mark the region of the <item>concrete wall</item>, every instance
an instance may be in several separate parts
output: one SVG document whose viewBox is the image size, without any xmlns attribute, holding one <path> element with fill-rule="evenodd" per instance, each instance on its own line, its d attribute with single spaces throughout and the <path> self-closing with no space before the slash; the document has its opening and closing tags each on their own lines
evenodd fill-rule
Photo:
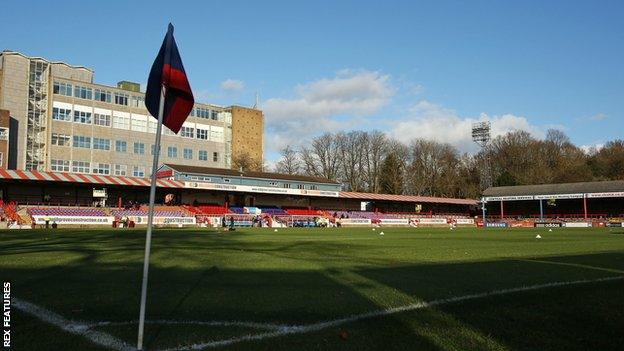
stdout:
<svg viewBox="0 0 624 351">
<path fill-rule="evenodd" d="M 263 141 L 264 121 L 262 111 L 236 106 L 231 107 L 232 119 L 232 159 L 233 161 L 247 153 L 256 164 L 262 165 L 263 159 Z M 257 171 L 262 170 L 258 168 Z"/>
</svg>

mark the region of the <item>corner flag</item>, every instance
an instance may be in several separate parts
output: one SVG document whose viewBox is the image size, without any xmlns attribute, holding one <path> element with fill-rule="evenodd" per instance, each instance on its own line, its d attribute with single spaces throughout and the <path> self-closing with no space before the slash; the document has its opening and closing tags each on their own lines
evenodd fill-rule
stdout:
<svg viewBox="0 0 624 351">
<path fill-rule="evenodd" d="M 144 333 L 149 263 L 156 191 L 156 175 L 158 167 L 160 150 L 162 125 L 167 126 L 173 133 L 178 133 L 193 107 L 194 99 L 173 35 L 173 26 L 169 23 L 168 30 L 157 57 L 152 66 L 149 76 L 145 99 L 145 104 L 150 114 L 158 119 L 156 131 L 153 164 L 152 169 L 148 213 L 141 294 L 137 349 L 142 351 Z"/>
<path fill-rule="evenodd" d="M 163 124 L 175 133 L 178 133 L 183 123 L 193 108 L 194 99 L 182 62 L 173 34 L 173 25 L 169 24 L 167 32 L 157 56 L 152 66 L 148 80 L 145 98 L 145 106 L 152 116 L 158 119 L 159 105 L 161 94 L 161 90 L 164 85 L 165 88 L 165 99 L 163 115 Z"/>
</svg>

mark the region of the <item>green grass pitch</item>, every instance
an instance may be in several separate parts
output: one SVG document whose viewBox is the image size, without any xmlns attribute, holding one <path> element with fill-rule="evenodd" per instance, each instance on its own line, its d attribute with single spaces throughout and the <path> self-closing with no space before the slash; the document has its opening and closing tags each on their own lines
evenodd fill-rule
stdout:
<svg viewBox="0 0 624 351">
<path fill-rule="evenodd" d="M 230 233 L 204 229 L 157 229 L 154 234 L 150 269 L 146 329 L 146 350 L 220 349 L 229 350 L 622 350 L 624 342 L 624 247 L 624 229 L 485 229 L 377 228 L 278 229 L 239 229 Z M 0 231 L 0 277 L 12 283 L 12 350 L 131 350 L 136 343 L 144 238 L 144 230 L 105 230 L 59 229 L 55 230 Z"/>
</svg>

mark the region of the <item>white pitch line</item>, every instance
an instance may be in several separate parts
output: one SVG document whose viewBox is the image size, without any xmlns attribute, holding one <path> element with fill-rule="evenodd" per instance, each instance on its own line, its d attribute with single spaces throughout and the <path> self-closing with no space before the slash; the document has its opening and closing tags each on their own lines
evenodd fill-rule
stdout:
<svg viewBox="0 0 624 351">
<path fill-rule="evenodd" d="M 229 327 L 240 327 L 256 329 L 280 330 L 282 329 L 291 327 L 292 326 L 268 323 L 233 321 L 204 321 L 182 320 L 146 320 L 145 324 L 162 325 L 185 325 L 206 326 Z M 139 324 L 137 320 L 125 321 L 119 322 L 107 321 L 91 323 L 84 324 L 89 328 L 92 328 L 108 326 L 122 326 Z"/>
<path fill-rule="evenodd" d="M 42 321 L 55 326 L 70 333 L 84 337 L 93 343 L 102 346 L 115 350 L 122 351 L 135 351 L 136 349 L 123 341 L 107 333 L 90 330 L 88 325 L 78 322 L 69 320 L 55 313 L 44 308 L 18 298 L 12 297 L 11 302 L 14 307 L 19 310 L 33 316 Z"/>
<path fill-rule="evenodd" d="M 183 347 L 166 349 L 166 351 L 200 350 L 230 345 L 247 341 L 255 341 L 295 334 L 302 334 L 321 330 L 347 323 L 405 312 L 477 299 L 514 293 L 530 291 L 549 288 L 612 281 L 624 280 L 624 276 L 616 276 L 589 280 L 583 280 L 556 282 L 513 288 L 496 290 L 488 292 L 465 295 L 461 296 L 416 303 L 398 307 L 368 312 L 328 321 L 305 325 L 288 327 L 276 331 L 258 334 L 250 334 L 240 337 L 195 344 Z"/>
<path fill-rule="evenodd" d="M 156 320 L 148 322 L 155 324 L 167 324 L 171 325 L 178 324 L 224 326 L 240 326 L 261 329 L 274 329 L 273 331 L 257 334 L 250 334 L 239 337 L 189 345 L 187 346 L 167 349 L 163 351 L 200 350 L 230 345 L 247 341 L 254 341 L 294 334 L 302 334 L 321 330 L 352 322 L 438 306 L 471 300 L 520 292 L 532 291 L 547 288 L 624 280 L 624 276 L 615 276 L 588 280 L 581 280 L 547 283 L 466 295 L 417 303 L 359 314 L 333 320 L 304 325 L 281 325 L 266 323 L 227 321 L 178 321 Z M 11 302 L 15 308 L 31 315 L 42 321 L 58 327 L 72 334 L 82 336 L 95 344 L 119 351 L 137 351 L 134 347 L 107 333 L 89 330 L 94 327 L 103 326 L 136 324 L 136 321 L 124 322 L 102 322 L 90 323 L 71 321 L 53 312 L 29 302 L 13 297 Z"/>
</svg>

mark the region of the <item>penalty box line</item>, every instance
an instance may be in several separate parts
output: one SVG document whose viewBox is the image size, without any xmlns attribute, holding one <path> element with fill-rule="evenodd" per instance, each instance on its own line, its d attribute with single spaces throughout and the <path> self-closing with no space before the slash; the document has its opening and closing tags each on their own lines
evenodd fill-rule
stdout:
<svg viewBox="0 0 624 351">
<path fill-rule="evenodd" d="M 204 343 L 194 344 L 184 347 L 166 349 L 165 351 L 200 350 L 211 348 L 221 347 L 248 341 L 258 341 L 270 338 L 280 337 L 290 335 L 308 333 L 318 331 L 348 323 L 406 312 L 484 298 L 537 290 L 549 288 L 579 285 L 624 280 L 624 276 L 616 276 L 588 280 L 582 280 L 555 282 L 505 289 L 496 290 L 482 293 L 470 294 L 461 296 L 416 303 L 403 306 L 368 312 L 328 321 L 299 326 L 294 326 L 271 332 L 256 334 L 251 334 L 240 337 L 236 337 Z"/>
<path fill-rule="evenodd" d="M 186 346 L 166 349 L 165 351 L 199 350 L 224 346 L 250 341 L 259 341 L 265 339 L 297 334 L 303 334 L 318 331 L 348 323 L 406 312 L 467 301 L 522 292 L 532 291 L 549 288 L 579 285 L 624 280 L 624 275 L 603 278 L 555 282 L 510 288 L 429 301 L 425 301 L 407 305 L 357 314 L 342 318 L 304 325 L 296 325 L 292 326 L 250 322 L 216 322 L 182 321 L 183 324 L 227 324 L 234 325 L 238 323 L 246 324 L 275 330 L 268 332 L 256 334 L 250 334 L 239 337 L 194 344 Z M 90 330 L 94 326 L 102 326 L 116 323 L 114 322 L 98 322 L 90 324 L 82 322 L 71 321 L 58 314 L 29 302 L 13 297 L 12 302 L 14 307 L 42 321 L 55 326 L 71 334 L 78 335 L 83 337 L 95 344 L 119 351 L 135 351 L 136 348 L 121 340 L 107 333 Z M 177 321 L 153 321 L 165 324 L 175 324 Z"/>
</svg>

